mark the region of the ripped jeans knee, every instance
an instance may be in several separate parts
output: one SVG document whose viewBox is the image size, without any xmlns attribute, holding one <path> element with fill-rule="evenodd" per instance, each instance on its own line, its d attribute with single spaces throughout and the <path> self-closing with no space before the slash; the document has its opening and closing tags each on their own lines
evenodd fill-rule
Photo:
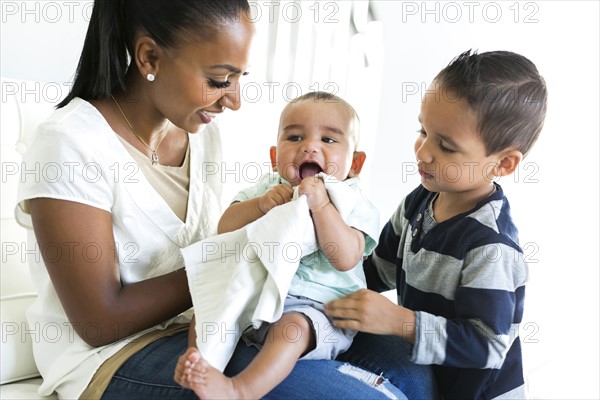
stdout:
<svg viewBox="0 0 600 400">
<path fill-rule="evenodd" d="M 345 363 L 337 368 L 339 372 L 350 376 L 372 387 L 380 392 L 390 399 L 403 400 L 408 400 L 408 398 L 397 388 L 389 382 L 389 380 L 382 376 L 384 374 L 379 375 L 348 363 Z"/>
</svg>

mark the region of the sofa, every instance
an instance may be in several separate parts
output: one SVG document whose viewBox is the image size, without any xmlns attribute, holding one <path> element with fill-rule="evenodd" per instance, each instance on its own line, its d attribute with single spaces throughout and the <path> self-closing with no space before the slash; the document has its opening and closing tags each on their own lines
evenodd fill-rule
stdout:
<svg viewBox="0 0 600 400">
<path fill-rule="evenodd" d="M 1 208 L 1 223 L 2 263 L 0 273 L 1 281 L 1 310 L 0 314 L 2 327 L 0 378 L 0 399 L 56 399 L 56 396 L 42 397 L 36 393 L 41 381 L 32 354 L 32 341 L 39 340 L 45 335 L 52 335 L 51 327 L 28 327 L 25 317 L 25 311 L 37 296 L 28 271 L 27 259 L 33 255 L 27 242 L 27 231 L 16 223 L 14 212 L 18 184 L 23 176 L 20 160 L 37 126 L 41 122 L 49 116 L 62 96 L 62 89 L 57 85 L 3 78 L 1 82 L 0 137 L 2 175 Z"/>
</svg>

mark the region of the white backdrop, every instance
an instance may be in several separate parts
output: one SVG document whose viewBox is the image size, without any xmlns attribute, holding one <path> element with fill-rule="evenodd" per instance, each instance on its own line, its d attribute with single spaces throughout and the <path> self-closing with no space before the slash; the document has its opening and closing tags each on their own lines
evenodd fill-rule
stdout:
<svg viewBox="0 0 600 400">
<path fill-rule="evenodd" d="M 482 51 L 503 49 L 520 52 L 535 62 L 547 82 L 550 96 L 547 121 L 539 141 L 516 175 L 500 181 L 508 194 L 530 264 L 531 280 L 527 290 L 526 316 L 522 329 L 526 364 L 532 397 L 551 399 L 599 399 L 599 251 L 599 116 L 599 3 L 595 1 L 373 1 L 372 15 L 355 19 L 351 41 L 299 40 L 300 46 L 312 48 L 312 64 L 303 64 L 297 57 L 296 72 L 316 64 L 320 69 L 310 78 L 285 75 L 286 63 L 280 58 L 271 80 L 282 85 L 291 80 L 302 81 L 304 87 L 334 83 L 363 116 L 362 148 L 369 153 L 363 179 L 373 201 L 380 208 L 383 222 L 391 214 L 402 197 L 418 184 L 412 148 L 418 126 L 417 119 L 421 95 L 435 74 L 460 52 L 470 48 Z M 54 96 L 56 86 L 67 86 L 72 79 L 91 11 L 90 1 L 0 1 L 1 13 L 0 74 L 9 78 L 37 80 L 50 84 L 21 90 L 20 96 Z M 279 112 L 285 100 L 279 91 L 271 101 L 266 90 L 258 101 L 247 101 L 240 111 L 223 116 L 225 156 L 228 162 L 226 198 L 248 182 L 243 166 L 268 161 L 268 146 L 274 143 Z M 348 31 L 347 1 L 303 1 L 302 24 L 314 22 L 320 38 Z M 257 23 L 259 30 L 255 64 L 249 79 L 263 85 L 267 77 L 266 61 L 273 2 L 254 2 L 263 12 Z M 347 68 L 339 68 L 340 55 L 327 50 L 347 46 Z M 289 57 L 285 42 L 277 47 L 278 57 Z M 365 1 L 357 1 L 354 13 L 366 13 Z M 299 17 L 288 8 L 287 20 Z M 302 31 L 300 39 L 306 39 L 309 31 Z M 284 6 L 274 14 L 283 15 Z M 364 25 L 375 18 L 384 26 L 374 22 Z"/>
</svg>

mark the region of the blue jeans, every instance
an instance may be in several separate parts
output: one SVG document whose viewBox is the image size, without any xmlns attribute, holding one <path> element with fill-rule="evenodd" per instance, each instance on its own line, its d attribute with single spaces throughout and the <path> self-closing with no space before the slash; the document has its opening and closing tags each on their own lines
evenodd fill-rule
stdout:
<svg viewBox="0 0 600 400">
<path fill-rule="evenodd" d="M 127 361 L 117 372 L 103 395 L 102 399 L 197 399 L 194 392 L 180 387 L 172 378 L 178 358 L 187 348 L 187 331 L 170 337 L 163 338 L 147 346 Z M 285 380 L 264 398 L 269 399 L 346 399 L 350 400 L 375 399 L 385 399 L 389 398 L 385 393 L 337 369 L 344 365 L 342 361 L 303 360 L 297 363 L 292 372 Z M 245 367 L 256 354 L 257 350 L 240 342 L 225 373 L 230 376 L 235 375 Z M 408 376 L 415 382 L 402 381 L 402 385 L 408 388 L 414 386 L 420 390 L 419 385 L 427 384 L 429 374 L 428 370 L 418 368 L 412 372 L 412 365 L 407 367 L 395 365 L 394 372 L 389 376 L 399 380 L 401 375 L 408 372 Z M 355 361 L 376 360 L 380 357 L 389 355 L 378 346 L 378 351 L 367 355 L 361 350 L 356 353 Z M 402 392 L 395 387 L 388 381 L 384 381 L 380 386 L 400 399 L 406 399 Z M 392 361 L 389 356 L 377 366 L 389 366 L 385 363 Z M 389 370 L 383 376 L 387 378 Z M 375 344 L 369 346 L 375 349 Z M 370 335 L 373 339 L 378 337 Z"/>
<path fill-rule="evenodd" d="M 360 332 L 355 337 L 349 350 L 339 356 L 338 360 L 348 362 L 385 377 L 411 400 L 426 400 L 439 399 L 439 396 L 433 370 L 430 365 L 418 365 L 409 361 L 411 352 L 411 344 L 396 336 L 376 335 Z"/>
</svg>

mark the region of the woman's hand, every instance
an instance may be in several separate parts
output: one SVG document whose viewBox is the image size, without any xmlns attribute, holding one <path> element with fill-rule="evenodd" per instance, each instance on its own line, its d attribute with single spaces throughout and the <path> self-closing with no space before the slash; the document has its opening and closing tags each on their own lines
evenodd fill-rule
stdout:
<svg viewBox="0 0 600 400">
<path fill-rule="evenodd" d="M 329 303 L 325 307 L 326 314 L 333 319 L 336 327 L 356 330 L 376 334 L 401 336 L 412 343 L 414 342 L 416 316 L 413 311 L 397 305 L 379 293 L 367 289 L 363 289 Z"/>
<path fill-rule="evenodd" d="M 287 185 L 283 184 L 279 184 L 271 188 L 264 194 L 258 198 L 258 206 L 261 212 L 265 214 L 273 208 L 291 201 L 293 194 L 293 188 Z"/>
</svg>

